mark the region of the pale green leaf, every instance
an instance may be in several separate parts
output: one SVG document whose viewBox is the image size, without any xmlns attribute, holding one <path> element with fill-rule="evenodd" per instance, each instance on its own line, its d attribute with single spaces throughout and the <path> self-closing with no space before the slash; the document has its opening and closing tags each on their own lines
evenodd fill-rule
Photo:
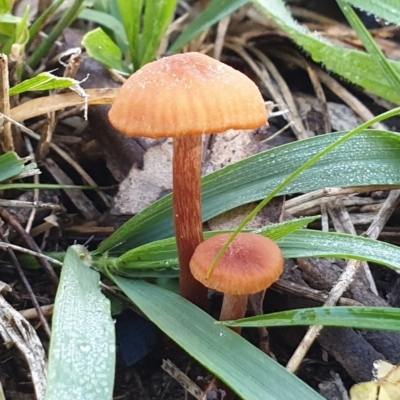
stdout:
<svg viewBox="0 0 400 400">
<path fill-rule="evenodd" d="M 36 91 L 51 90 L 65 88 L 78 85 L 80 83 L 74 79 L 66 77 L 59 77 L 54 75 L 50 72 L 44 72 L 39 74 L 32 78 L 25 80 L 11 88 L 9 91 L 10 96 L 11 96 L 29 91 Z"/>
<path fill-rule="evenodd" d="M 48 382 L 45 400 L 68 400 L 72 399 L 99 400 L 111 400 L 113 391 L 116 349 L 114 327 L 114 323 L 111 317 L 110 301 L 100 292 L 100 274 L 90 268 L 91 260 L 85 246 L 75 245 L 68 248 L 61 273 L 60 281 L 57 292 L 52 323 L 52 332 L 49 351 Z"/>
</svg>

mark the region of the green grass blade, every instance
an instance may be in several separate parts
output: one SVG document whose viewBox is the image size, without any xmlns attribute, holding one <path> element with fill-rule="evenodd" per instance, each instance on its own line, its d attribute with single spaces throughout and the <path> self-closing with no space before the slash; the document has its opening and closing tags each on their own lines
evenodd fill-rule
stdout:
<svg viewBox="0 0 400 400">
<path fill-rule="evenodd" d="M 65 28 L 72 24 L 72 23 L 78 15 L 79 12 L 83 6 L 84 0 L 76 0 L 71 3 L 71 6 L 67 9 L 63 15 L 58 21 L 49 34 L 39 45 L 34 51 L 28 61 L 29 66 L 33 69 L 37 68 L 37 67 L 45 56 L 49 53 L 51 47 L 55 42 Z"/>
<path fill-rule="evenodd" d="M 336 0 L 338 5 L 349 23 L 354 30 L 368 52 L 371 56 L 376 65 L 381 71 L 382 75 L 386 77 L 388 84 L 392 86 L 400 94 L 400 78 L 399 73 L 395 71 L 390 63 L 376 43 L 355 12 L 344 0 Z"/>
<path fill-rule="evenodd" d="M 213 318 L 183 298 L 169 291 L 148 283 L 115 276 L 110 276 L 114 281 L 128 297 L 145 315 L 189 354 L 228 385 L 242 398 L 248 400 L 258 400 L 262 399 L 277 400 L 304 400 L 323 399 L 319 395 L 294 375 L 286 371 L 283 367 L 263 353 L 240 336 L 223 326 L 215 324 Z"/>
<path fill-rule="evenodd" d="M 49 21 L 59 7 L 60 7 L 64 0 L 57 0 L 52 3 L 52 4 L 51 3 L 47 9 L 43 11 L 41 15 L 37 17 L 33 22 L 32 20 L 32 24 L 29 28 L 29 39 L 27 45 L 28 47 L 44 27 L 47 21 Z"/>
<path fill-rule="evenodd" d="M 204 221 L 238 206 L 262 199 L 291 173 L 324 148 L 346 133 L 338 133 L 323 135 L 277 147 L 252 156 L 207 175 L 202 180 L 202 204 Z M 280 194 L 306 192 L 330 186 L 346 187 L 351 186 L 390 184 L 400 184 L 400 134 L 384 131 L 370 130 L 359 133 L 327 154 L 306 170 L 282 190 Z M 129 220 L 104 242 L 100 246 L 98 250 L 101 253 L 111 249 L 110 254 L 122 253 L 139 245 L 163 238 L 173 236 L 172 211 L 171 194 L 153 204 Z"/>
<path fill-rule="evenodd" d="M 59 89 L 71 87 L 80 84 L 77 80 L 71 78 L 65 77 L 60 77 L 56 76 L 49 72 L 44 72 L 39 74 L 32 78 L 24 80 L 24 81 L 12 87 L 9 91 L 9 95 L 11 96 L 29 91 L 39 91 Z"/>
<path fill-rule="evenodd" d="M 178 37 L 168 50 L 171 52 L 176 52 L 181 49 L 181 47 L 197 36 L 203 31 L 221 20 L 249 2 L 249 0 L 211 0 L 210 2 L 204 10 Z"/>
<path fill-rule="evenodd" d="M 111 317 L 110 302 L 101 292 L 99 287 L 100 277 L 99 273 L 91 269 L 88 253 L 84 246 L 75 245 L 68 248 L 61 274 L 60 281 L 56 297 L 52 325 L 52 333 L 49 352 L 48 381 L 45 400 L 79 399 L 92 400 L 108 400 L 112 398 L 114 380 L 115 358 L 116 347 L 114 329 L 114 323 Z"/>
<path fill-rule="evenodd" d="M 106 12 L 90 9 L 84 8 L 79 14 L 78 18 L 79 18 L 94 22 L 99 25 L 107 29 L 114 34 L 114 38 L 122 52 L 126 52 L 129 47 L 127 37 L 124 28 L 123 24 L 117 18 L 110 14 Z"/>
<path fill-rule="evenodd" d="M 376 66 L 374 60 L 370 55 L 363 52 L 339 46 L 332 43 L 297 23 L 292 17 L 289 11 L 282 0 L 252 0 L 258 7 L 275 22 L 301 47 L 306 51 L 310 53 L 314 61 L 323 63 L 325 68 L 338 74 L 355 84 L 359 85 L 384 98 L 393 102 L 400 104 L 400 93 L 388 83 L 386 78 Z M 398 75 L 400 73 L 400 62 L 390 60 L 389 63 Z"/>
<path fill-rule="evenodd" d="M 356 307 L 339 306 L 335 307 L 321 307 L 292 310 L 253 317 L 245 318 L 239 320 L 219 323 L 224 325 L 250 327 L 265 327 L 322 325 L 336 327 L 344 327 L 362 329 L 382 330 L 393 331 L 400 331 L 400 309 L 389 307 Z"/>
<path fill-rule="evenodd" d="M 27 160 L 19 157 L 15 152 L 8 152 L 0 156 L 0 182 L 5 181 L 22 173 L 26 169 L 24 165 Z M 32 168 L 36 168 L 36 164 L 29 164 Z"/>
<path fill-rule="evenodd" d="M 106 66 L 120 71 L 127 71 L 127 70 L 122 61 L 123 54 L 120 49 L 104 31 L 100 28 L 97 28 L 85 34 L 82 40 L 82 43 L 85 47 L 89 55 Z"/>
<path fill-rule="evenodd" d="M 293 231 L 284 236 L 275 234 L 279 230 L 281 223 L 265 227 L 270 229 L 261 230 L 260 233 L 275 240 L 281 249 L 285 258 L 312 257 L 322 257 L 354 259 L 373 262 L 400 271 L 400 247 L 383 242 L 359 236 L 330 232 L 326 232 L 303 229 Z M 96 268 L 101 271 L 109 270 L 113 273 L 130 277 L 178 277 L 179 269 L 175 238 L 169 238 L 143 245 L 129 251 L 117 258 L 110 257 L 106 254 L 97 258 L 95 262 Z M 214 231 L 205 233 L 205 238 L 222 232 Z"/>
<path fill-rule="evenodd" d="M 380 1 L 372 0 L 343 0 L 346 2 L 370 14 L 374 15 L 379 18 L 382 18 L 389 22 L 400 25 L 400 2 L 397 0 L 378 0 Z"/>
<path fill-rule="evenodd" d="M 129 45 L 130 58 L 133 64 L 134 70 L 138 67 L 141 54 L 141 27 L 142 15 L 144 0 L 117 0 L 117 3 L 121 20 L 124 27 L 125 32 Z"/>
<path fill-rule="evenodd" d="M 363 237 L 331 232 L 327 232 L 304 229 L 295 231 L 284 237 L 280 238 L 277 242 L 283 252 L 285 258 L 312 257 L 325 257 L 354 259 L 373 262 L 400 271 L 400 247 L 387 243 Z"/>
<path fill-rule="evenodd" d="M 142 36 L 141 34 L 142 44 L 142 52 L 140 62 L 138 68 L 155 59 L 160 42 L 168 27 L 173 16 L 177 0 L 160 0 L 156 1 L 147 1 L 145 4 L 145 9 L 143 19 Z"/>
<path fill-rule="evenodd" d="M 129 277 L 176 277 L 179 273 L 179 269 L 175 238 L 173 237 L 140 246 L 125 253 L 116 259 L 105 254 L 96 259 L 96 268 L 100 271 L 104 271 L 109 270 L 113 273 Z M 259 233 L 275 240 L 303 227 L 319 218 L 318 215 L 313 217 L 301 218 L 270 225 L 258 230 Z M 204 232 L 206 238 L 223 231 L 215 231 L 213 232 Z"/>
</svg>

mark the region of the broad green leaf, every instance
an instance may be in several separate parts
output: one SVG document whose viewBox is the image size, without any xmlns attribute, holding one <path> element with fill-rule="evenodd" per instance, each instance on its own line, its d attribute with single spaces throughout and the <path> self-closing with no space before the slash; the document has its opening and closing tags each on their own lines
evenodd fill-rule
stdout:
<svg viewBox="0 0 400 400">
<path fill-rule="evenodd" d="M 260 153 L 225 167 L 202 178 L 202 204 L 204 221 L 240 205 L 263 199 L 275 186 L 312 156 L 343 135 L 343 133 L 335 133 L 315 137 L 277 147 Z M 400 184 L 400 136 L 396 133 L 374 130 L 366 130 L 353 137 L 330 152 L 302 173 L 281 191 L 280 195 L 311 191 L 329 186 L 338 186 L 342 187 L 367 185 Z M 109 250 L 111 254 L 119 254 L 145 243 L 173 235 L 171 194 L 153 204 L 132 218 L 100 245 L 98 251 L 102 253 Z"/>
<path fill-rule="evenodd" d="M 400 4 L 398 0 L 378 0 L 380 1 L 372 0 L 342 0 L 370 14 L 374 15 L 378 18 L 382 18 L 389 22 L 400 25 Z"/>
<path fill-rule="evenodd" d="M 171 52 L 177 52 L 180 48 L 193 39 L 206 29 L 215 24 L 241 7 L 249 2 L 249 0 L 211 0 L 210 2 L 204 10 L 178 37 L 169 50 Z"/>
<path fill-rule="evenodd" d="M 114 37 L 118 45 L 122 52 L 125 52 L 128 48 L 128 42 L 123 25 L 118 19 L 108 13 L 92 9 L 84 8 L 79 14 L 79 18 L 94 22 L 103 27 L 114 33 Z"/>
<path fill-rule="evenodd" d="M 52 332 L 49 351 L 48 382 L 45 400 L 81 399 L 90 400 L 108 400 L 112 398 L 114 380 L 115 358 L 116 346 L 115 342 L 114 323 L 111 317 L 110 301 L 100 292 L 100 274 L 90 268 L 91 261 L 88 252 L 84 246 L 75 245 L 68 248 L 61 273 L 60 282 L 57 293 L 52 321 Z"/>
<path fill-rule="evenodd" d="M 219 322 L 224 325 L 250 327 L 264 327 L 318 325 L 364 329 L 396 331 L 400 331 L 400 309 L 389 307 L 356 307 L 339 306 L 335 307 L 321 307 L 293 310 L 240 319 L 235 321 Z"/>
<path fill-rule="evenodd" d="M 125 253 L 116 259 L 108 257 L 107 253 L 95 259 L 96 268 L 100 271 L 104 271 L 108 270 L 115 274 L 131 277 L 176 277 L 179 273 L 179 269 L 175 237 L 157 241 L 140 246 Z M 266 226 L 256 231 L 274 240 L 276 240 L 292 232 L 305 226 L 319 218 L 319 216 L 309 217 L 296 219 Z M 213 231 L 204 233 L 205 239 L 219 233 L 227 231 Z"/>
<path fill-rule="evenodd" d="M 126 71 L 126 68 L 123 64 L 122 59 L 123 55 L 120 49 L 101 28 L 97 28 L 84 35 L 82 42 L 86 49 L 89 55 L 106 66 L 114 69 L 122 71 Z"/>
<path fill-rule="evenodd" d="M 383 242 L 359 236 L 330 232 L 317 231 L 305 229 L 298 229 L 284 236 L 276 237 L 274 234 L 279 227 L 278 225 L 271 225 L 271 230 L 262 230 L 260 233 L 275 240 L 281 249 L 285 258 L 314 257 L 322 257 L 354 259 L 373 262 L 400 271 L 400 247 Z M 106 254 L 95 259 L 95 264 L 99 271 L 110 271 L 116 274 L 131 277 L 176 277 L 179 273 L 179 267 L 175 239 L 169 238 L 143 245 L 129 251 L 117 258 L 110 257 Z M 222 232 L 221 231 L 205 232 L 205 238 Z"/>
<path fill-rule="evenodd" d="M 27 79 L 11 88 L 9 91 L 10 96 L 11 96 L 29 91 L 36 91 L 51 90 L 65 88 L 78 85 L 80 83 L 74 79 L 65 77 L 58 77 L 54 75 L 50 72 L 43 72 L 30 79 Z"/>
<path fill-rule="evenodd" d="M 110 276 L 114 281 L 135 305 L 154 323 L 167 335 L 169 336 L 190 355 L 228 385 L 242 398 L 248 400 L 258 400 L 262 399 L 275 400 L 306 400 L 321 399 L 323 398 L 294 375 L 286 371 L 283 367 L 263 353 L 240 336 L 222 325 L 217 325 L 212 317 L 178 295 L 174 293 L 143 281 L 131 280 L 116 276 Z"/>
<path fill-rule="evenodd" d="M 289 11 L 285 6 L 283 0 L 252 0 L 258 7 L 275 22 L 290 36 L 292 40 L 309 53 L 315 62 L 323 63 L 325 68 L 338 74 L 355 84 L 359 85 L 372 92 L 386 99 L 394 102 L 400 104 L 400 94 L 388 83 L 386 78 L 376 66 L 374 61 L 370 54 L 336 45 L 323 38 L 316 33 L 310 31 L 305 27 L 297 23 L 292 17 Z M 396 72 L 400 75 L 400 62 L 390 60 L 389 63 Z"/>
</svg>

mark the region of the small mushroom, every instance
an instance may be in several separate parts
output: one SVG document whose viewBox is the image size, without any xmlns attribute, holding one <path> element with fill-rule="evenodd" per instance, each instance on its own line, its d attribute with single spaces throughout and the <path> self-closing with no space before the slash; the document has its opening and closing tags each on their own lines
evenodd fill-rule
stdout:
<svg viewBox="0 0 400 400">
<path fill-rule="evenodd" d="M 195 249 L 203 239 L 201 208 L 201 164 L 202 142 L 201 135 L 226 131 L 228 129 L 252 129 L 265 124 L 267 120 L 267 114 L 262 96 L 254 82 L 240 72 L 204 54 L 192 52 L 166 57 L 146 65 L 129 77 L 120 90 L 109 113 L 109 120 L 115 128 L 130 136 L 144 136 L 154 138 L 173 137 L 173 213 L 180 268 L 180 289 L 181 295 L 204 309 L 207 308 L 206 288 L 193 278 L 189 269 L 189 261 Z"/>
<path fill-rule="evenodd" d="M 207 271 L 221 248 L 231 236 L 230 232 L 213 236 L 202 242 L 196 249 L 190 262 L 190 268 L 194 277 L 207 287 L 223 293 L 224 297 L 220 317 L 221 321 L 243 318 L 246 312 L 248 295 L 256 293 L 269 287 L 279 278 L 283 271 L 283 258 L 280 248 L 270 239 L 258 234 L 250 233 L 239 233 L 232 242 L 216 264 L 209 278 L 207 278 Z M 240 328 L 233 328 L 236 332 L 240 333 Z"/>
</svg>

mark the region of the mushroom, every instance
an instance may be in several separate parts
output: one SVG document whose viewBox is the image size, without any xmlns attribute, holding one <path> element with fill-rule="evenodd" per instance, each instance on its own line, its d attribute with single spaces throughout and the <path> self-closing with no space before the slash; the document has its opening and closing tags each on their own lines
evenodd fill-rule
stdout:
<svg viewBox="0 0 400 400">
<path fill-rule="evenodd" d="M 218 261 L 209 277 L 207 278 L 208 269 L 222 247 L 230 237 L 232 233 L 217 234 L 203 241 L 196 249 L 190 262 L 190 269 L 195 279 L 209 288 L 224 293 L 223 302 L 220 315 L 220 321 L 243 318 L 246 312 L 248 295 L 256 293 L 269 287 L 279 278 L 283 271 L 283 257 L 280 249 L 277 244 L 270 239 L 258 234 L 242 232 L 238 234 Z M 233 328 L 236 332 L 240 333 L 240 328 Z"/>
<path fill-rule="evenodd" d="M 262 96 L 255 83 L 242 73 L 220 62 L 201 53 L 192 52 L 166 57 L 147 64 L 132 75 L 122 86 L 109 113 L 109 120 L 115 128 L 130 136 L 144 136 L 152 138 L 173 137 L 173 214 L 180 269 L 180 291 L 181 295 L 202 308 L 207 309 L 207 289 L 193 278 L 189 269 L 189 261 L 195 249 L 203 240 L 201 208 L 201 186 L 202 142 L 201 135 L 222 132 L 228 129 L 252 129 L 265 124 L 267 120 L 267 114 Z"/>
</svg>

